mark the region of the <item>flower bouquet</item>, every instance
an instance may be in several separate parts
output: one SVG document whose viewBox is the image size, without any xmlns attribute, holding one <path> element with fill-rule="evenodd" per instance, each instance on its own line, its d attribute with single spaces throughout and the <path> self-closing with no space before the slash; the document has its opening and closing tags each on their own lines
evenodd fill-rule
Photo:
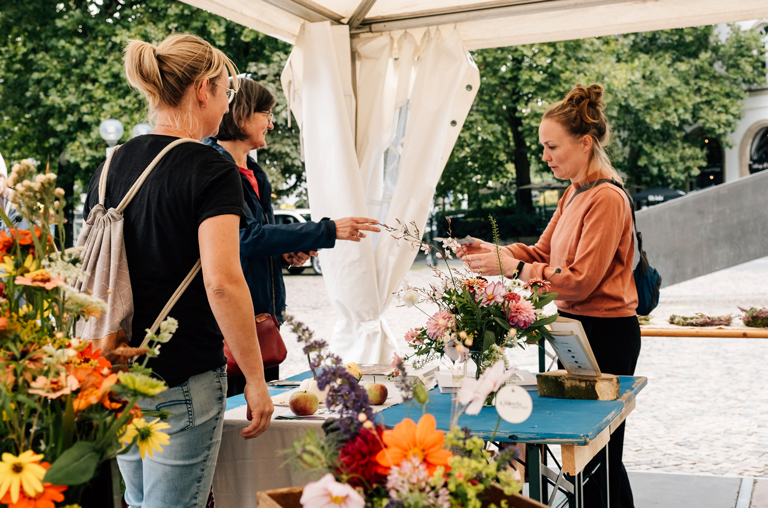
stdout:
<svg viewBox="0 0 768 508">
<path fill-rule="evenodd" d="M 434 416 L 426 412 L 416 423 L 408 417 L 389 430 L 377 422 L 365 391 L 341 363 L 340 358 L 326 352 L 326 342 L 314 339 L 310 330 L 287 315 L 286 322 L 305 344 L 304 353 L 313 354 L 313 369 L 318 372 L 318 385 L 321 390 L 328 389 L 327 406 L 336 408 L 341 416 L 336 420 L 327 420 L 323 426 L 324 438 L 309 430 L 303 439 L 293 444 L 292 459 L 304 468 L 325 473 L 321 480 L 304 486 L 299 503 L 305 508 L 430 508 L 480 508 L 494 502 L 501 507 L 503 498 L 509 507 L 544 506 L 517 495 L 522 488 L 520 476 L 511 464 L 516 457 L 516 448 L 500 452 L 492 452 L 480 438 L 472 437 L 470 430 L 455 427 L 448 433 L 438 430 Z M 428 400 L 427 390 L 412 378 L 398 375 L 398 385 L 405 401 L 416 400 L 424 408 Z M 481 382 L 467 390 L 464 403 L 471 405 L 475 398 L 485 400 L 491 390 L 498 389 L 502 383 Z M 275 497 L 285 500 L 281 504 L 260 497 L 265 506 L 294 506 L 298 492 L 278 492 Z M 397 367 L 404 374 L 404 365 L 401 361 Z"/>
<path fill-rule="evenodd" d="M 86 502 L 89 481 L 98 475 L 102 463 L 138 444 L 142 457 L 168 443 L 168 436 L 160 431 L 169 426 L 159 420 L 167 416 L 158 414 L 151 421 L 136 404 L 139 398 L 152 397 L 168 388 L 144 365 L 122 366 L 119 372 L 88 343 L 75 338 L 75 323 L 81 319 L 98 319 L 106 308 L 102 301 L 71 287 L 83 273 L 77 247 L 58 252 L 51 235 L 51 225 L 63 223 L 64 191 L 55 187 L 56 175 L 47 172 L 38 174 L 32 161 L 26 160 L 13 167 L 7 183 L 15 189 L 11 198 L 16 219 L 12 221 L 0 206 L 0 217 L 9 231 L 0 231 L 0 437 L 0 504 L 14 508 L 29 507 L 52 508 L 58 505 Z M 162 326 L 159 334 L 151 336 L 151 350 L 146 357 L 156 356 L 161 343 L 170 339 L 177 325 L 170 317 Z M 90 499 L 94 506 L 108 506 L 106 499 Z M 63 228 L 58 228 L 60 246 L 64 243 Z M 22 221 L 33 226 L 26 230 L 18 227 Z"/>
<path fill-rule="evenodd" d="M 435 359 L 447 356 L 452 362 L 472 360 L 477 366 L 476 376 L 498 360 L 504 358 L 504 348 L 534 343 L 550 334 L 545 326 L 557 320 L 558 314 L 544 315 L 544 307 L 559 295 L 550 291 L 550 280 L 533 279 L 525 283 L 515 279 L 505 279 L 502 275 L 499 281 L 491 281 L 480 275 L 475 274 L 466 266 L 461 270 L 450 267 L 447 263 L 461 248 L 458 240 L 451 238 L 443 240 L 443 248 L 439 249 L 422 241 L 419 231 L 414 222 L 409 226 L 398 221 L 400 227 L 394 228 L 383 225 L 398 240 L 406 240 L 414 247 L 429 253 L 432 249 L 437 250 L 437 257 L 446 260 L 447 273 L 432 266 L 437 282 L 428 288 L 413 287 L 406 282 L 396 294 L 406 307 L 416 306 L 425 300 L 436 304 L 439 310 L 427 319 L 425 326 L 409 330 L 404 337 L 414 351 L 405 357 L 418 368 Z M 500 265 L 501 261 L 498 251 L 498 235 L 495 223 L 491 217 Z"/>
</svg>

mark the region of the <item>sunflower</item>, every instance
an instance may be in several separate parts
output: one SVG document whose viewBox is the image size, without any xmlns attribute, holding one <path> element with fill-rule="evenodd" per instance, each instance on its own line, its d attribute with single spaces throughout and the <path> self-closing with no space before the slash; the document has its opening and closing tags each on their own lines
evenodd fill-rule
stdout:
<svg viewBox="0 0 768 508">
<path fill-rule="evenodd" d="M 148 424 L 143 418 L 136 418 L 128 427 L 124 435 L 119 439 L 129 445 L 138 435 L 137 443 L 142 461 L 148 451 L 150 457 L 153 457 L 153 450 L 162 452 L 161 445 L 165 445 L 169 444 L 169 435 L 158 430 L 170 428 L 169 424 L 162 422 L 156 419 Z"/>
<path fill-rule="evenodd" d="M 388 475 L 391 467 L 398 466 L 405 460 L 416 458 L 425 464 L 430 476 L 434 473 L 438 466 L 443 466 L 445 471 L 451 470 L 448 461 L 453 455 L 450 451 L 443 449 L 444 435 L 442 431 L 436 430 L 436 420 L 431 414 L 424 414 L 417 425 L 410 419 L 405 419 L 391 430 L 385 430 L 382 437 L 386 448 L 378 452 L 376 459 L 380 466 L 379 472 L 384 475 Z"/>
<path fill-rule="evenodd" d="M 10 494 L 12 504 L 18 502 L 21 488 L 27 496 L 33 497 L 43 491 L 43 486 L 41 482 L 46 472 L 45 468 L 38 463 L 45 455 L 37 454 L 28 449 L 17 457 L 9 453 L 3 453 L 0 463 L 0 499 L 7 493 L 11 493 Z"/>
</svg>

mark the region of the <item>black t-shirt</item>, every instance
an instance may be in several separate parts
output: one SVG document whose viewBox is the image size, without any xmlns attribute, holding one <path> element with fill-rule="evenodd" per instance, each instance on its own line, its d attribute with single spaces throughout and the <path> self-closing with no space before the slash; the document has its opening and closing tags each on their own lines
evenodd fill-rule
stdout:
<svg viewBox="0 0 768 508">
<path fill-rule="evenodd" d="M 236 165 L 228 161 L 211 147 L 194 143 L 185 143 L 173 148 L 157 165 L 124 211 L 124 236 L 135 310 L 132 325 L 131 346 L 138 347 L 162 309 L 199 258 L 198 228 L 203 221 L 211 217 L 230 214 L 244 217 L 242 184 Z M 162 345 L 159 357 L 149 360 L 148 365 L 172 387 L 182 383 L 190 377 L 224 365 L 223 338 L 208 302 L 201 271 L 168 314 L 179 321 L 179 327 L 170 342 Z M 105 202 L 105 208 L 116 207 L 141 174 L 160 151 L 177 138 L 157 135 L 143 135 L 130 140 L 115 152 L 108 175 Z M 98 185 L 103 163 L 91 179 L 83 214 L 85 218 L 98 201 Z"/>
</svg>

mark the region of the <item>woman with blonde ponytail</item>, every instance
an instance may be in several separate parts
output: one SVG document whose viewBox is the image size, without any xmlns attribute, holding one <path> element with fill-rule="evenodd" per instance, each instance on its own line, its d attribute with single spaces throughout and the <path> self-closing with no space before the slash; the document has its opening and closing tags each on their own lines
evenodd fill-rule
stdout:
<svg viewBox="0 0 768 508">
<path fill-rule="evenodd" d="M 636 312 L 638 298 L 632 271 L 634 244 L 631 204 L 622 187 L 622 181 L 605 152 L 610 133 L 604 111 L 602 86 L 594 84 L 586 88 L 578 85 L 561 101 L 547 108 L 539 128 L 539 138 L 543 148 L 543 158 L 557 179 L 569 179 L 572 185 L 565 191 L 551 220 L 536 245 L 512 244 L 501 250 L 504 275 L 526 281 L 551 279 L 551 291 L 560 294 L 555 302 L 561 316 L 581 321 L 602 372 L 620 375 L 633 375 L 642 343 Z M 622 461 L 624 429 L 624 423 L 612 434 L 609 449 L 610 507 L 630 508 L 634 506 L 631 488 Z M 477 239 L 459 255 L 475 271 L 488 275 L 500 274 L 499 264 L 493 244 Z M 606 490 L 598 474 L 584 486 L 585 506 L 599 508 L 607 505 L 600 493 Z M 592 470 L 596 464 L 590 464 L 584 470 Z"/>
<path fill-rule="evenodd" d="M 147 363 L 170 387 L 156 399 L 140 400 L 141 409 L 169 411 L 169 442 L 159 454 L 142 458 L 137 448 L 117 459 L 126 487 L 125 499 L 130 507 L 154 508 L 181 507 L 203 508 L 207 501 L 221 439 L 227 391 L 226 362 L 222 347 L 225 338 L 246 379 L 245 393 L 251 425 L 242 431 L 243 438 L 254 438 L 267 429 L 273 410 L 264 375 L 250 295 L 239 262 L 239 227 L 244 216 L 242 187 L 237 167 L 199 140 L 215 135 L 238 86 L 235 78 L 231 89 L 228 78 L 237 74 L 234 66 L 224 54 L 197 36 L 174 34 L 157 46 L 133 39 L 125 50 L 125 69 L 129 83 L 145 95 L 155 127 L 151 134 L 135 137 L 112 153 L 106 185 L 105 208 L 116 207 L 152 160 L 169 145 L 182 139 L 189 140 L 170 149 L 154 168 L 123 213 L 124 238 L 134 304 L 131 345 L 138 348 L 144 335 L 199 258 L 203 267 L 173 307 L 169 315 L 178 320 L 178 328 L 171 341 L 163 345 L 160 355 Z M 93 174 L 83 212 L 85 217 L 99 202 L 99 181 L 103 165 Z"/>
</svg>

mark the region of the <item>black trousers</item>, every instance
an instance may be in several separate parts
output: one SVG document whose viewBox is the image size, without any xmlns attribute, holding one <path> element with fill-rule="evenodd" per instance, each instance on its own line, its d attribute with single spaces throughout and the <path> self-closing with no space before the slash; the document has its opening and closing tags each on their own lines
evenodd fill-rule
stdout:
<svg viewBox="0 0 768 508">
<path fill-rule="evenodd" d="M 639 324 L 636 316 L 616 318 L 606 318 L 574 315 L 560 311 L 561 316 L 581 321 L 601 372 L 617 375 L 633 375 L 641 347 L 641 334 Z M 610 502 L 611 508 L 634 508 L 634 501 L 628 477 L 622 461 L 625 423 L 622 423 L 611 436 L 609 444 L 609 464 Z M 594 475 L 584 487 L 585 508 L 601 508 L 607 506 L 601 494 L 599 475 Z M 602 452 L 585 468 L 585 472 L 593 470 L 603 454 Z"/>
</svg>

